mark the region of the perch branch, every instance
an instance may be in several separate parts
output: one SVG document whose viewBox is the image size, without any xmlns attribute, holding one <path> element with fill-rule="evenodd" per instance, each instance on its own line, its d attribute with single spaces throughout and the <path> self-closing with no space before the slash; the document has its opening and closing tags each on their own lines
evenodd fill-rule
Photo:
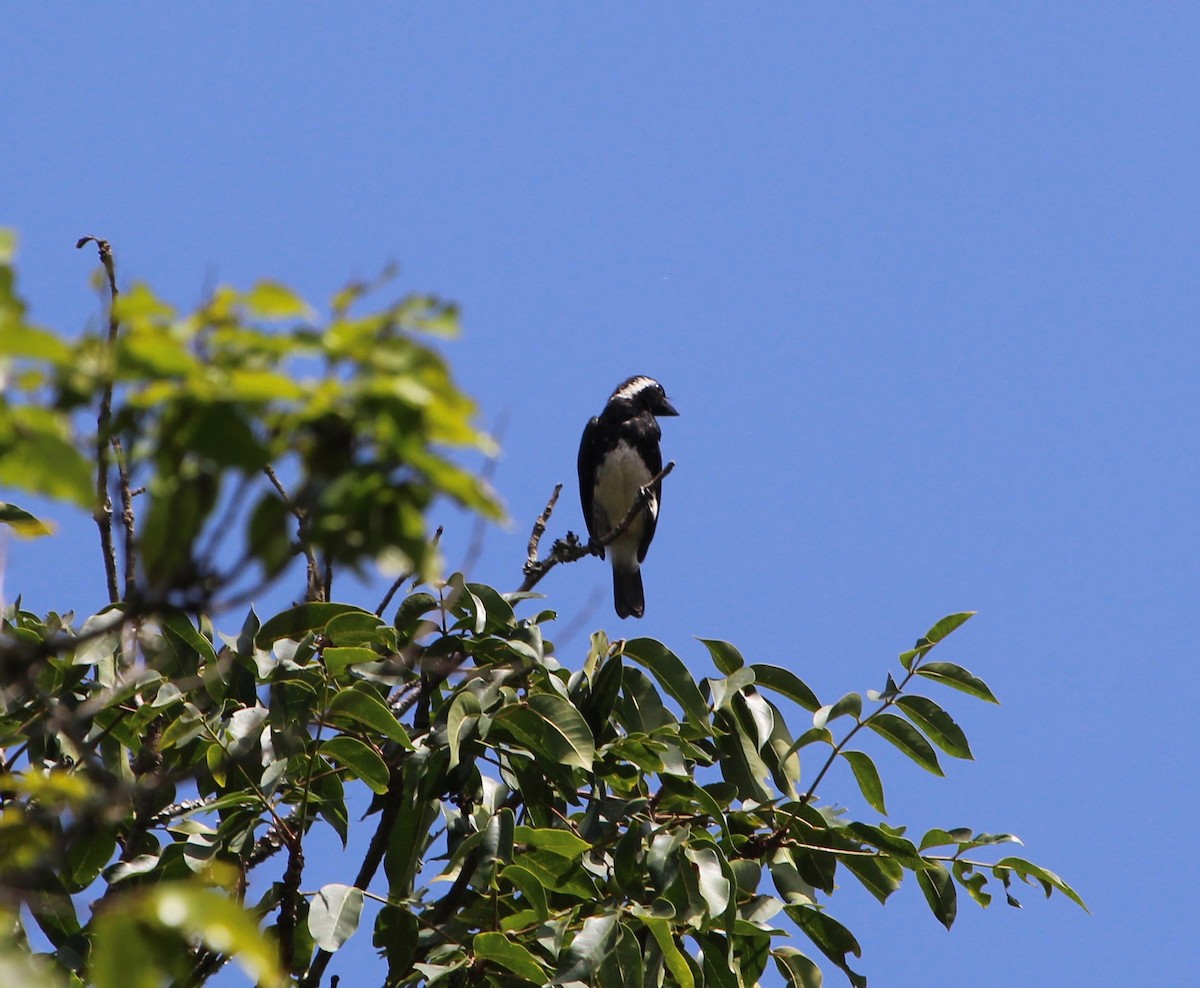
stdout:
<svg viewBox="0 0 1200 988">
<path fill-rule="evenodd" d="M 556 564 L 573 562 L 589 555 L 598 555 L 601 549 L 609 545 L 625 533 L 648 504 L 657 486 L 674 469 L 675 463 L 671 461 L 641 489 L 637 497 L 620 523 L 604 535 L 585 543 L 571 531 L 562 539 L 555 540 L 549 554 L 542 560 L 537 557 L 540 540 L 544 534 L 562 488 L 561 484 L 557 485 L 544 510 L 535 523 L 529 541 L 526 562 L 523 569 L 524 579 L 517 592 L 530 591 Z"/>
<path fill-rule="evenodd" d="M 102 396 L 97 418 L 96 473 L 96 500 L 93 513 L 99 532 L 110 603 L 120 601 L 117 572 L 117 564 L 112 525 L 112 502 L 109 490 L 109 431 L 111 423 L 113 392 L 113 384 L 111 374 Z M 80 249 L 93 242 L 97 245 L 100 261 L 106 273 L 110 292 L 108 338 L 110 354 L 117 337 L 118 327 L 115 305 L 118 293 L 115 276 L 115 265 L 111 246 L 108 241 L 90 235 L 78 239 L 75 248 Z"/>
</svg>

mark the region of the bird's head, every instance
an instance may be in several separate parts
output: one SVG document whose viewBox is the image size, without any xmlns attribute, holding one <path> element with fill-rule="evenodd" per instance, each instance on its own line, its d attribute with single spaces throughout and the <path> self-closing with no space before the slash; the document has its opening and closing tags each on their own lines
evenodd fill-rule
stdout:
<svg viewBox="0 0 1200 988">
<path fill-rule="evenodd" d="M 628 379 L 616 388 L 609 400 L 612 403 L 628 404 L 638 411 L 646 411 L 655 416 L 675 416 L 679 414 L 667 399 L 664 389 L 660 383 L 653 379 L 645 376 L 635 376 Z"/>
</svg>

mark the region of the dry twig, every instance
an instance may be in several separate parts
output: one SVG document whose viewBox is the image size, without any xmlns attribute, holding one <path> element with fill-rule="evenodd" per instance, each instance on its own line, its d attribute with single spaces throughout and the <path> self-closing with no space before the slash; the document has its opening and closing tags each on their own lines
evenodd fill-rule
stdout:
<svg viewBox="0 0 1200 988">
<path fill-rule="evenodd" d="M 562 483 L 556 486 L 544 510 L 534 524 L 527 550 L 527 559 L 523 569 L 524 579 L 517 592 L 528 592 L 557 564 L 572 562 L 589 555 L 599 555 L 601 549 L 609 545 L 626 532 L 649 503 L 658 484 L 674 470 L 675 462 L 671 461 L 641 489 L 626 515 L 617 526 L 601 537 L 584 543 L 570 530 L 565 537 L 555 541 L 549 554 L 542 560 L 537 557 L 539 545 L 562 489 Z"/>
</svg>

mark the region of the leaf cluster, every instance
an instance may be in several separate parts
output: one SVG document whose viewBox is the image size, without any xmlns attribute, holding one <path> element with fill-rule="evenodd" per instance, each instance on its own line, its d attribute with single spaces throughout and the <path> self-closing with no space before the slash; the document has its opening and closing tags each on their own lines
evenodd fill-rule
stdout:
<svg viewBox="0 0 1200 988">
<path fill-rule="evenodd" d="M 598 631 L 578 656 L 559 655 L 552 640 L 553 610 L 522 616 L 538 595 L 422 573 L 432 552 L 425 527 L 432 498 L 442 494 L 488 517 L 500 509 L 482 480 L 449 460 L 449 450 L 488 446 L 429 337 L 454 328 L 454 307 L 416 295 L 367 316 L 350 315 L 365 286 L 340 292 L 323 324 L 292 292 L 269 282 L 243 293 L 224 288 L 183 318 L 142 287 L 113 297 L 109 333 L 67 341 L 29 324 L 13 287 L 10 242 L 0 239 L 0 342 L 11 383 L 0 401 L 0 483 L 90 507 L 98 522 L 111 602 L 86 619 L 7 606 L 0 627 L 0 983 L 113 987 L 203 984 L 232 960 L 259 984 L 317 986 L 344 943 L 369 923 L 384 985 L 750 988 L 773 965 L 788 984 L 815 988 L 830 964 L 859 987 L 859 942 L 829 909 L 840 883 L 855 881 L 884 903 L 911 874 L 937 921 L 952 926 L 961 890 L 983 907 L 1001 890 L 1013 906 L 1018 881 L 1083 902 L 1057 874 L 999 850 L 1017 838 L 956 827 L 915 830 L 888 821 L 883 778 L 869 747 L 886 744 L 937 776 L 944 758 L 971 759 L 967 734 L 929 689 L 997 701 L 982 678 L 931 653 L 972 615 L 948 615 L 903 653 L 881 689 L 823 702 L 788 665 L 748 662 L 732 643 L 704 638 L 710 675 L 652 638 L 612 641 Z M 232 635 L 217 630 L 214 604 L 228 604 L 248 566 L 262 589 L 299 553 L 309 562 L 305 600 L 262 621 L 252 608 Z M 417 576 L 392 613 L 327 599 L 331 570 L 401 557 Z M 306 859 L 324 839 L 348 844 L 355 828 L 371 834 L 356 874 L 314 890 L 305 883 Z M 871 816 L 856 819 L 825 792 L 835 765 L 846 763 Z M 0 519 L 25 536 L 45 535 L 49 528 L 20 506 L 3 504 Z M 118 592 L 111 495 L 120 502 L 127 584 Z M 352 820 L 353 798 L 370 796 L 368 816 Z"/>
</svg>

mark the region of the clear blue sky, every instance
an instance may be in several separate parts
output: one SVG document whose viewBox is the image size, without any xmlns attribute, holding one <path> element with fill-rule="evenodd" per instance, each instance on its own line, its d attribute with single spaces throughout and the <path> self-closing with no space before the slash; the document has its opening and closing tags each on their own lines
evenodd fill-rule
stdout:
<svg viewBox="0 0 1200 988">
<path fill-rule="evenodd" d="M 1028 890 L 1023 911 L 963 903 L 950 935 L 931 918 L 914 883 L 883 906 L 847 887 L 833 909 L 862 939 L 873 986 L 1194 985 L 1200 977 L 1195 921 L 1196 852 L 1185 841 L 1197 812 L 1198 462 L 1196 440 L 1200 247 L 1200 8 L 1185 4 L 901 4 L 837 10 L 820 4 L 206 5 L 201 9 L 147 3 L 51 10 L 30 3 L 6 9 L 0 50 L 0 223 L 20 230 L 20 281 L 37 321 L 73 331 L 98 315 L 79 235 L 112 240 L 122 280 L 143 279 L 184 307 L 214 278 L 242 285 L 272 275 L 316 299 L 397 259 L 407 288 L 438 291 L 463 303 L 466 335 L 449 349 L 461 383 L 480 399 L 486 423 L 509 416 L 497 478 L 515 525 L 492 533 L 475 576 L 503 587 L 516 584 L 529 526 L 556 481 L 571 485 L 551 531 L 582 528 L 572 482 L 579 431 L 617 382 L 634 372 L 659 376 L 682 415 L 665 423 L 664 452 L 677 462 L 646 571 L 647 618 L 618 626 L 606 597 L 587 624 L 660 637 L 702 671 L 701 635 L 733 639 L 751 659 L 789 665 L 826 697 L 880 685 L 895 655 L 944 612 L 978 609 L 944 654 L 988 679 L 1002 707 L 948 697 L 978 756 L 938 781 L 907 762 L 883 758 L 892 822 L 1012 831 L 1086 897 L 1095 915 Z M 53 543 L 9 543 L 5 590 L 36 608 L 98 609 L 104 592 L 89 519 L 74 517 Z M 557 571 L 542 585 L 567 624 L 609 577 L 598 561 Z M 371 983 L 369 929 L 349 943 L 343 983 Z M 446 513 L 448 557 L 457 560 L 470 535 L 460 517 Z M 847 775 L 830 779 L 823 795 L 859 806 Z M 353 878 L 352 861 L 311 882 Z M 564 661 L 578 658 L 582 637 L 560 644 Z"/>
</svg>

